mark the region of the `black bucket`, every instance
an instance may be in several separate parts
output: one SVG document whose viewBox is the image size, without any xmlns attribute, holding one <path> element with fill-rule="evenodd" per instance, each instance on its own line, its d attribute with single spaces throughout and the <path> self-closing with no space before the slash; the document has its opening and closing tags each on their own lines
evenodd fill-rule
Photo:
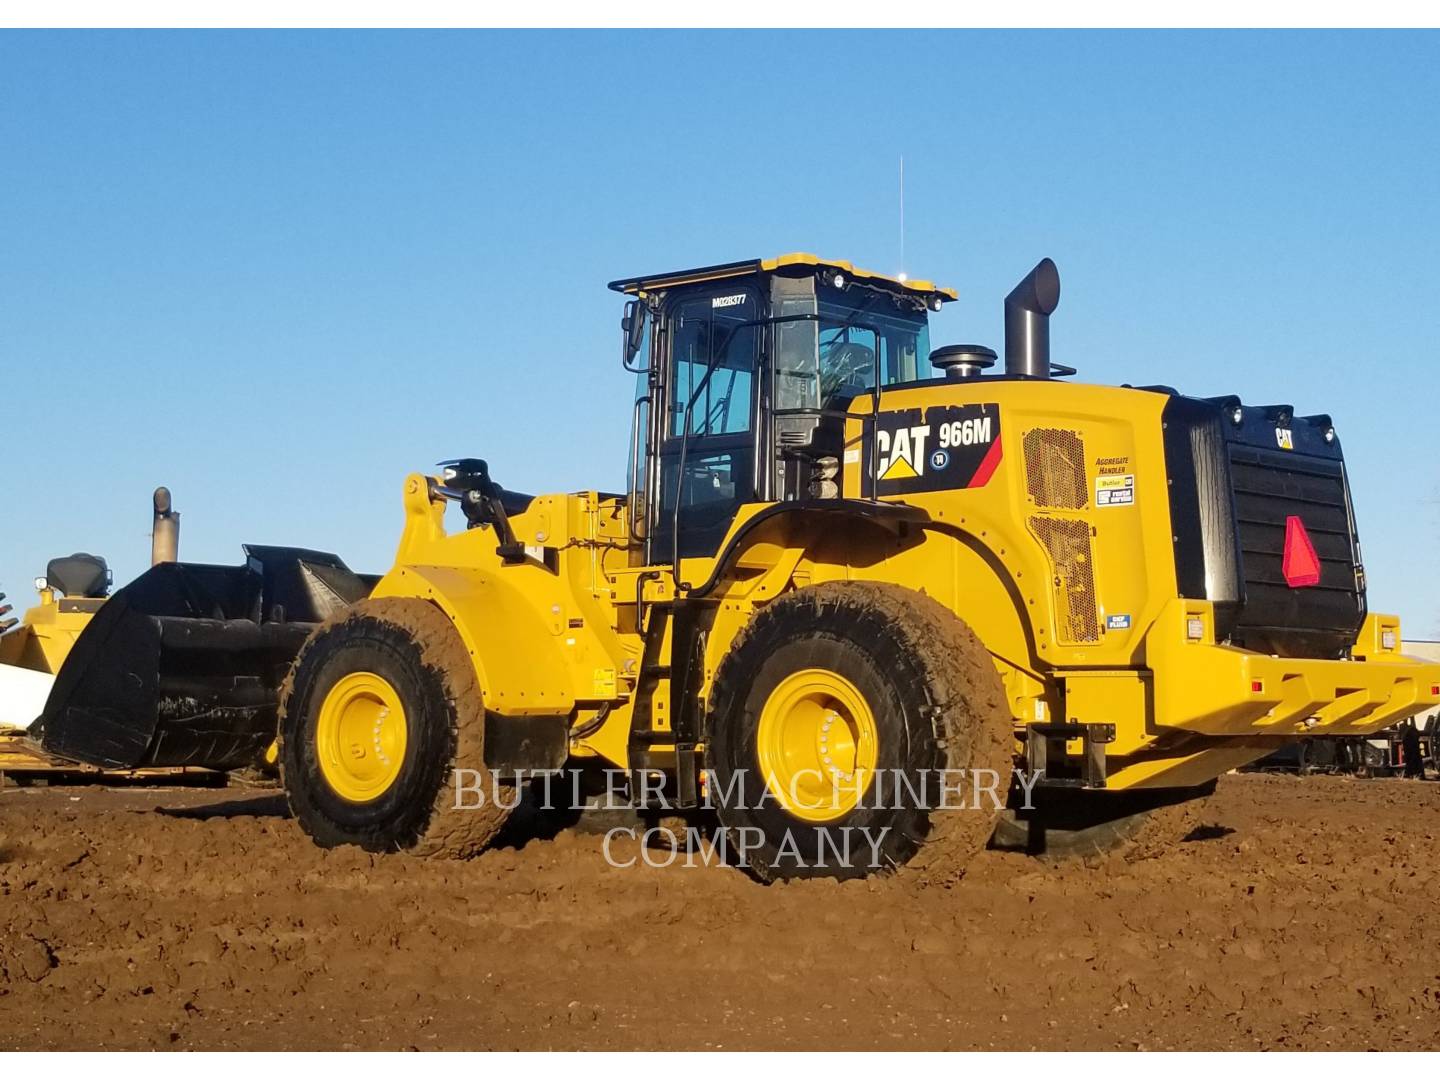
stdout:
<svg viewBox="0 0 1440 1080">
<path fill-rule="evenodd" d="M 101 767 L 189 766 L 229 769 L 255 764 L 276 733 L 278 690 L 302 644 L 319 620 L 367 595 L 377 579 L 352 573 L 337 556 L 307 549 L 245 545 L 246 564 L 236 567 L 167 562 L 152 567 L 107 600 L 79 636 L 63 664 L 34 732 L 47 752 Z"/>
</svg>

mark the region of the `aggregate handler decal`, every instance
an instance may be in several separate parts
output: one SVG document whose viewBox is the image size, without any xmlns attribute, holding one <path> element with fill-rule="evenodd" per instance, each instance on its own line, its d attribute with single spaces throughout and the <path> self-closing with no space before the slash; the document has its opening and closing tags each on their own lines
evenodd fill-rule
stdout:
<svg viewBox="0 0 1440 1080">
<path fill-rule="evenodd" d="M 997 403 L 945 405 L 881 412 L 875 430 L 875 474 L 879 477 L 877 494 L 886 495 L 985 486 L 997 468 L 1002 456 L 1000 416 Z M 863 489 L 869 495 L 869 455 L 872 448 L 868 436 L 863 447 L 862 467 Z"/>
</svg>

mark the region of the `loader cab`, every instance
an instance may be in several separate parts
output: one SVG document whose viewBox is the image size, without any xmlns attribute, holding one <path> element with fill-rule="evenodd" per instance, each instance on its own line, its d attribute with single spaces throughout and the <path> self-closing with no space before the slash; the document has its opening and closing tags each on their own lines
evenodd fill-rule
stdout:
<svg viewBox="0 0 1440 1080">
<path fill-rule="evenodd" d="M 905 282 L 807 255 L 792 255 L 611 282 L 611 288 L 629 294 L 623 321 L 625 366 L 637 374 L 629 465 L 629 526 L 648 566 L 715 555 L 741 505 L 832 496 L 839 492 L 826 479 L 840 455 L 845 414 L 854 399 L 890 386 L 930 377 L 928 315 L 956 294 L 924 282 Z"/>
</svg>

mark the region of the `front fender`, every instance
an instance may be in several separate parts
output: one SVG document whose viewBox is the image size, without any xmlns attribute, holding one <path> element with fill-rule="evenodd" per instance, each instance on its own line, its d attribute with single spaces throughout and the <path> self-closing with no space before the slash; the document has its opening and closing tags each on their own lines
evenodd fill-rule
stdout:
<svg viewBox="0 0 1440 1080">
<path fill-rule="evenodd" d="M 482 568 L 427 566 L 397 566 L 379 582 L 371 596 L 412 597 L 426 599 L 443 610 L 455 626 L 473 662 L 487 708 L 509 715 L 567 715 L 575 706 L 577 697 L 573 671 L 561 654 L 561 640 L 533 602 L 514 585 Z"/>
</svg>

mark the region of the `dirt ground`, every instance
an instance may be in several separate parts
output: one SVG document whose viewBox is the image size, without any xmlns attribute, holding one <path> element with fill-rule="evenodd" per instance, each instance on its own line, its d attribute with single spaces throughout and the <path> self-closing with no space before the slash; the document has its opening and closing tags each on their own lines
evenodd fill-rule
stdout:
<svg viewBox="0 0 1440 1080">
<path fill-rule="evenodd" d="M 464 864 L 313 848 L 272 791 L 105 790 L 87 787 L 0 790 L 0 1048 L 918 1049 L 923 1048 L 1433 1048 L 1440 1046 L 1439 783 L 1243 775 L 1224 778 L 1199 830 L 1157 858 L 1049 866 L 1020 855 L 987 853 L 951 888 L 907 878 L 760 886 L 732 868 L 611 868 L 594 834 L 525 835 Z"/>
</svg>

